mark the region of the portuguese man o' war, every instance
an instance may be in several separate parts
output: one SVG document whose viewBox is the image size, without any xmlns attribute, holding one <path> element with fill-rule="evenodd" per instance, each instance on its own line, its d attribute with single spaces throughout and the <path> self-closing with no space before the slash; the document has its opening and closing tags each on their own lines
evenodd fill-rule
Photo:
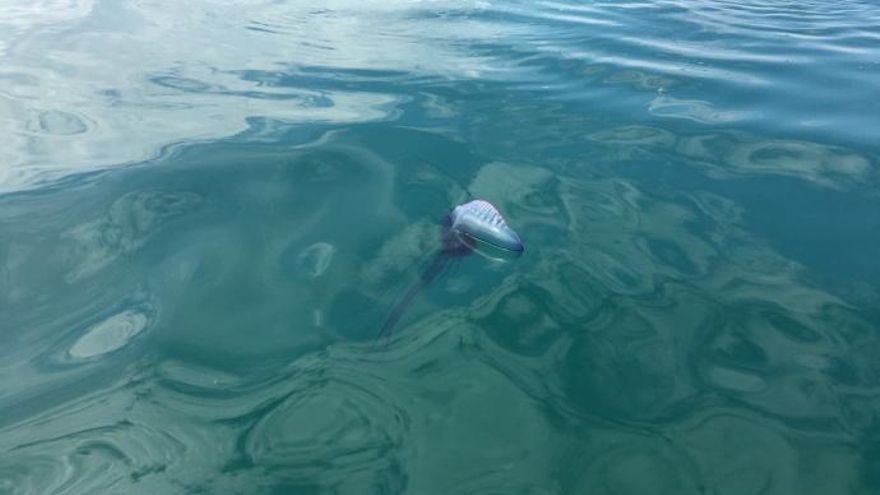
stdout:
<svg viewBox="0 0 880 495">
<path fill-rule="evenodd" d="M 508 226 L 499 211 L 488 201 L 475 199 L 455 207 L 443 217 L 441 224 L 440 246 L 416 282 L 394 303 L 381 328 L 378 338 L 389 338 L 392 330 L 416 295 L 446 269 L 451 261 L 475 252 L 491 258 L 516 258 L 524 252 L 524 245 L 516 232 Z"/>
</svg>

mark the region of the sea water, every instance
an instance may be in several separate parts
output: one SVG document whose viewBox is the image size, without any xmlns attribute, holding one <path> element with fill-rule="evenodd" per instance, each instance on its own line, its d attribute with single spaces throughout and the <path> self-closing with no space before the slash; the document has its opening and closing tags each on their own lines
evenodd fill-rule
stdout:
<svg viewBox="0 0 880 495">
<path fill-rule="evenodd" d="M 240 1 L 41 0 L 0 5 L 0 494 L 452 494 L 740 495 L 880 493 L 880 92 L 880 11 L 874 1 L 764 0 L 479 1 L 329 0 L 324 2 Z M 439 247 L 439 221 L 447 210 L 475 196 L 492 201 L 528 247 L 518 260 L 463 257 L 415 298 L 387 343 L 374 340 L 385 315 Z"/>
</svg>

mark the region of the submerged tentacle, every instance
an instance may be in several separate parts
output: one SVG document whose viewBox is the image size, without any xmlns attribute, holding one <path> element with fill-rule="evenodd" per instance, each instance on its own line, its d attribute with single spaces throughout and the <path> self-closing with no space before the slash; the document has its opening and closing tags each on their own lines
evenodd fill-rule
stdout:
<svg viewBox="0 0 880 495">
<path fill-rule="evenodd" d="M 441 251 L 436 253 L 427 267 L 421 274 L 418 280 L 394 303 L 379 332 L 376 338 L 378 340 L 383 339 L 387 343 L 390 339 L 393 328 L 399 321 L 406 309 L 418 293 L 446 269 L 449 262 L 453 257 L 447 252 Z"/>
</svg>

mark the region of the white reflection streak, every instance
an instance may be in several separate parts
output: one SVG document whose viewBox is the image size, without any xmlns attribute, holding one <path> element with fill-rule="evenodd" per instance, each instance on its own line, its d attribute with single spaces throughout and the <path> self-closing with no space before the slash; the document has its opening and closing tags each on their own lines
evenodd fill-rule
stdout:
<svg viewBox="0 0 880 495">
<path fill-rule="evenodd" d="M 430 10 L 472 9 L 473 4 L 450 1 L 424 2 L 382 2 L 328 1 L 321 10 L 308 3 L 249 2 L 247 6 L 206 1 L 178 3 L 43 0 L 37 4 L 0 9 L 0 53 L 5 62 L 0 70 L 0 129 L 4 135 L 4 148 L 0 153 L 0 192 L 21 189 L 65 174 L 148 159 L 170 143 L 223 138 L 249 129 L 248 119 L 256 117 L 290 123 L 321 122 L 356 122 L 390 118 L 397 96 L 383 93 L 279 87 L 268 77 L 244 79 L 243 72 L 296 76 L 299 67 L 388 70 L 443 77 L 479 75 L 485 63 L 438 40 L 488 38 L 498 35 L 499 28 L 468 20 L 439 22 L 418 13 Z M 156 84 L 156 77 L 167 77 L 171 85 Z"/>
</svg>

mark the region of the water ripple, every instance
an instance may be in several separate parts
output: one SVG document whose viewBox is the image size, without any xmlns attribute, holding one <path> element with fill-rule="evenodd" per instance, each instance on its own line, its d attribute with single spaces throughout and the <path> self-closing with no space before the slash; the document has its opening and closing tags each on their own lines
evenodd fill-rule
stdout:
<svg viewBox="0 0 880 495">
<path fill-rule="evenodd" d="M 186 448 L 183 444 L 155 429 L 125 421 L 113 425 L 81 430 L 54 438 L 19 445 L 13 448 L 5 461 L 0 461 L 0 471 L 5 482 L 16 493 L 81 493 L 95 491 L 104 491 L 111 487 L 136 483 L 143 478 L 163 473 L 170 464 L 182 456 Z M 21 481 L 33 483 L 37 484 L 29 485 Z"/>
<path fill-rule="evenodd" d="M 877 10 L 869 1 L 662 0 L 499 2 L 330 0 L 319 6 L 269 0 L 178 3 L 47 0 L 0 10 L 0 129 L 5 137 L 0 158 L 0 493 L 523 493 L 732 494 L 877 492 L 877 408 L 880 378 L 877 300 L 878 195 Z M 419 277 L 420 263 L 436 250 L 439 215 L 472 195 L 491 199 L 530 244 L 525 256 L 509 264 L 464 257 L 414 299 L 387 345 L 372 342 L 386 302 Z"/>
<path fill-rule="evenodd" d="M 406 411 L 394 405 L 394 400 L 371 379 L 367 385 L 359 372 L 357 381 L 336 370 L 305 372 L 297 377 L 298 385 L 289 392 L 289 396 L 265 413 L 241 440 L 245 457 L 241 462 L 271 473 L 275 483 L 288 483 L 290 488 L 297 485 L 332 487 L 341 492 L 361 492 L 365 489 L 382 492 L 398 492 L 405 483 L 401 456 L 405 451 L 404 438 L 410 420 Z"/>
<path fill-rule="evenodd" d="M 142 247 L 151 236 L 163 225 L 176 217 L 184 215 L 197 208 L 200 201 L 198 194 L 185 192 L 145 191 L 136 191 L 117 199 L 110 207 L 104 218 L 96 220 L 71 228 L 62 236 L 72 240 L 72 252 L 63 255 L 77 263 L 66 278 L 70 282 L 88 276 L 101 269 L 119 257 Z"/>
</svg>

